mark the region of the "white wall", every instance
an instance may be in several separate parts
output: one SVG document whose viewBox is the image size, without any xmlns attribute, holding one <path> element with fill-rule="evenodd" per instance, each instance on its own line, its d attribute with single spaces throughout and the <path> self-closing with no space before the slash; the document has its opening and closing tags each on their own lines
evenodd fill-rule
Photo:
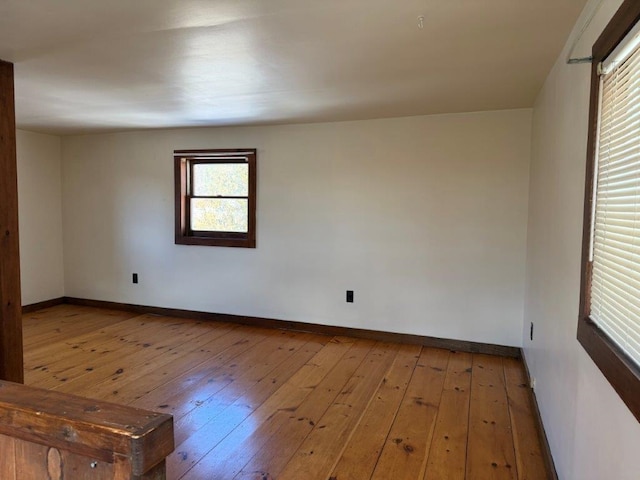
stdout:
<svg viewBox="0 0 640 480">
<path fill-rule="evenodd" d="M 582 223 L 590 79 L 590 65 L 570 66 L 565 63 L 566 48 L 548 78 L 534 107 L 527 260 L 527 287 L 525 309 L 524 340 L 525 353 L 532 374 L 536 379 L 536 393 L 560 479 L 591 480 L 636 480 L 640 478 L 640 426 L 580 345 L 576 339 L 580 282 Z M 573 56 L 587 56 L 593 43 L 620 4 L 622 0 L 605 0 L 594 20 L 576 47 Z M 573 40 L 599 1 L 592 0 L 587 5 L 568 44 Z M 534 342 L 529 342 L 529 322 L 535 322 Z"/>
<path fill-rule="evenodd" d="M 531 110 L 506 111 L 308 125 L 154 131 L 69 137 L 63 138 L 63 197 L 66 295 L 86 298 L 402 332 L 509 345 L 521 345 L 523 313 L 525 252 L 531 117 Z M 257 250 L 174 245 L 174 202 L 172 152 L 176 148 L 258 147 L 258 221 Z M 355 289 L 355 304 L 344 303 L 346 289 Z M 140 284 L 131 284 L 131 272 L 140 273 Z"/>
<path fill-rule="evenodd" d="M 61 181 L 61 141 L 59 137 L 17 130 L 17 155 L 19 206 L 19 229 L 20 241 L 22 304 L 26 305 L 63 296 L 64 292 Z"/>
</svg>

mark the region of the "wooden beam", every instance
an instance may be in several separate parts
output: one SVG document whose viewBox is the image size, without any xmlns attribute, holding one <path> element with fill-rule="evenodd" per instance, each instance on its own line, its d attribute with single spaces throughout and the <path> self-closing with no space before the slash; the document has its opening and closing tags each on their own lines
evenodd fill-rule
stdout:
<svg viewBox="0 0 640 480">
<path fill-rule="evenodd" d="M 13 459 L 5 458 L 5 463 L 16 463 L 17 478 L 39 478 L 60 479 L 64 478 L 127 479 L 164 479 L 165 459 L 174 449 L 173 428 L 173 419 L 171 415 L 79 397 L 72 395 L 0 381 L 0 435 L 4 436 L 0 445 L 6 447 L 8 438 L 15 439 L 22 452 L 16 452 Z"/>
<path fill-rule="evenodd" d="M 14 92 L 14 73 L 13 64 L 0 60 L 0 379 L 23 383 L 23 360 L 21 306 L 18 216 L 15 109 Z"/>
</svg>

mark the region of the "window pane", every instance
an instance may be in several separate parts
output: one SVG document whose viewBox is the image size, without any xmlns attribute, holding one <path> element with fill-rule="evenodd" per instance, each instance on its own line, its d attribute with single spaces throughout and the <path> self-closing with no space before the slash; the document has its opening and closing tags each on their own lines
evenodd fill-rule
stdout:
<svg viewBox="0 0 640 480">
<path fill-rule="evenodd" d="M 206 231 L 237 232 L 248 233 L 248 200 L 244 199 L 196 199 L 191 199 L 191 229 L 195 231 Z"/>
<path fill-rule="evenodd" d="M 248 196 L 248 164 L 244 163 L 236 164 L 194 164 L 192 181 L 193 187 L 193 195 L 198 196 Z"/>
<path fill-rule="evenodd" d="M 636 49 L 627 59 L 602 78 L 602 99 L 596 176 L 592 245 L 592 266 L 590 318 L 625 352 L 636 365 L 640 368 L 640 121 L 640 49 Z"/>
</svg>

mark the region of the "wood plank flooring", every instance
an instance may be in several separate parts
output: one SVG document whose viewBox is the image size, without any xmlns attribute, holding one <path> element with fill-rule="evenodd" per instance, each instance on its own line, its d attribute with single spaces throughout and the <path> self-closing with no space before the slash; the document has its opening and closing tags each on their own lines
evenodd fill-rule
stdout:
<svg viewBox="0 0 640 480">
<path fill-rule="evenodd" d="M 495 479 L 534 480 L 551 478 L 545 467 L 521 361 L 514 359 L 342 337 L 332 337 L 211 322 L 204 322 L 67 305 L 62 305 L 24 315 L 25 384 L 173 414 L 176 449 L 167 460 L 168 479 L 305 480 L 421 479 L 480 480 Z"/>
</svg>

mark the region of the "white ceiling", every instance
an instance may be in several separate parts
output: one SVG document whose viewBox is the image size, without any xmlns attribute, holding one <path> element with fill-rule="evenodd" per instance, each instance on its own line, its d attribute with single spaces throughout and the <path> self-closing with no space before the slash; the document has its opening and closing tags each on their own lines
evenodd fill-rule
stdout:
<svg viewBox="0 0 640 480">
<path fill-rule="evenodd" d="M 59 134 L 148 128 L 327 121 L 530 107 L 586 0 L 0 0 L 0 58 L 15 63 L 17 121 L 20 128 Z M 424 15 L 424 29 L 417 28 L 419 15 Z"/>
</svg>

